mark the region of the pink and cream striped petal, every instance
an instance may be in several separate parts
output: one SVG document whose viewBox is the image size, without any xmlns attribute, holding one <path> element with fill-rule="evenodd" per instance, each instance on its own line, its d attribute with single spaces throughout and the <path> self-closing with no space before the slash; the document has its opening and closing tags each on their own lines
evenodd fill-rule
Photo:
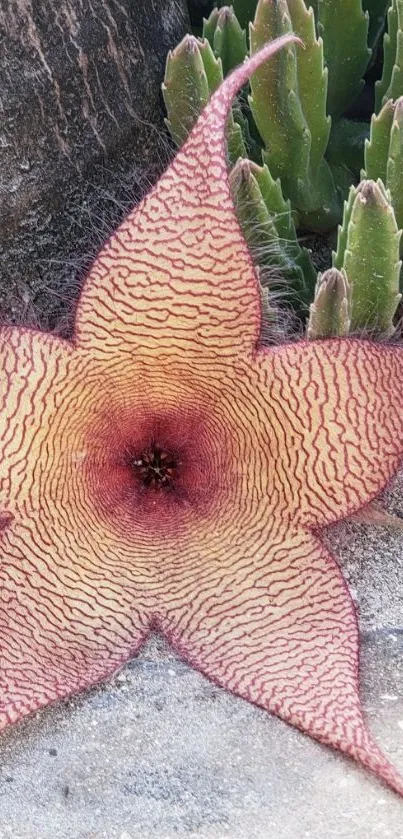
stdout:
<svg viewBox="0 0 403 839">
<path fill-rule="evenodd" d="M 316 537 L 301 530 L 294 534 L 290 531 L 277 532 L 274 539 L 268 523 L 266 535 L 260 534 L 260 549 L 254 545 L 249 554 L 246 544 L 241 560 L 233 562 L 224 575 L 218 566 L 196 584 L 189 576 L 186 585 L 186 606 L 181 605 L 179 597 L 173 605 L 168 596 L 163 611 L 167 617 L 161 619 L 161 628 L 181 655 L 217 684 L 279 716 L 316 739 L 349 755 L 382 778 L 396 791 L 403 795 L 403 779 L 386 758 L 370 736 L 364 721 L 358 691 L 358 634 L 354 607 L 338 566 Z"/>
<path fill-rule="evenodd" d="M 281 47 L 289 48 L 296 39 L 289 35 L 267 46 L 231 75 L 212 98 L 185 145 L 158 184 L 114 234 L 93 265 L 79 302 L 74 340 L 69 343 L 22 329 L 3 329 L 0 340 L 0 728 L 43 706 L 101 681 L 135 653 L 152 627 L 161 629 L 186 659 L 222 686 L 276 714 L 315 738 L 352 756 L 403 795 L 403 780 L 371 740 L 363 719 L 358 692 L 358 635 L 353 605 L 339 568 L 320 542 L 317 529 L 367 505 L 397 469 L 403 455 L 403 350 L 353 340 L 300 343 L 268 350 L 259 347 L 260 298 L 257 278 L 230 199 L 223 129 L 232 98 L 257 67 Z"/>
</svg>

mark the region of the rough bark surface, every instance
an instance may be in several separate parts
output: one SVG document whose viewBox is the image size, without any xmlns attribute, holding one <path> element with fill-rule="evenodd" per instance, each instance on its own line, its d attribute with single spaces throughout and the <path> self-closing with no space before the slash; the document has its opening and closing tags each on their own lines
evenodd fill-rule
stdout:
<svg viewBox="0 0 403 839">
<path fill-rule="evenodd" d="M 50 329 L 69 335 L 73 309 L 83 275 L 101 243 L 164 166 L 168 155 L 168 142 L 164 127 L 160 89 L 167 53 L 181 38 L 189 26 L 185 0 L 54 0 L 0 0 L 0 258 L 0 319 Z"/>
</svg>

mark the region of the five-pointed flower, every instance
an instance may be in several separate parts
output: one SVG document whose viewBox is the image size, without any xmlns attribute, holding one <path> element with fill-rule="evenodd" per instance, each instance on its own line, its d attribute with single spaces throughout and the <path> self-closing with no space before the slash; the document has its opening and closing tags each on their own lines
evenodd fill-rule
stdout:
<svg viewBox="0 0 403 839">
<path fill-rule="evenodd" d="M 74 340 L 70 343 L 28 329 L 6 328 L 1 331 L 1 405 L 0 724 L 4 726 L 45 705 L 103 680 L 136 652 L 152 627 L 163 633 L 180 654 L 218 684 L 276 714 L 320 740 L 358 759 L 403 794 L 403 781 L 372 740 L 363 721 L 357 686 L 357 628 L 353 605 L 338 566 L 323 545 L 316 529 L 351 514 L 374 497 L 397 468 L 403 452 L 403 350 L 355 340 L 303 342 L 268 349 L 259 346 L 260 300 L 257 277 L 235 215 L 227 179 L 223 125 L 233 96 L 262 61 L 293 40 L 289 35 L 266 47 L 230 76 L 212 98 L 182 150 L 155 187 L 113 235 L 89 272 L 77 310 Z"/>
</svg>

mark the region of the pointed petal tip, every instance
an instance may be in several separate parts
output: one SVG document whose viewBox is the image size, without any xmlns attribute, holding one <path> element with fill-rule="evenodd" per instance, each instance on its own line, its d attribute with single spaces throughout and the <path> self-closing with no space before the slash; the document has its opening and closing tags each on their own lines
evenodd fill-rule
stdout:
<svg viewBox="0 0 403 839">
<path fill-rule="evenodd" d="M 347 755 L 348 754 L 366 769 L 368 770 L 399 796 L 403 797 L 403 776 L 387 758 L 372 738 L 368 736 L 367 743 L 351 751 L 346 750 Z"/>
<path fill-rule="evenodd" d="M 399 796 L 403 797 L 403 775 L 390 761 L 372 737 L 362 717 L 357 726 L 351 731 L 348 739 L 337 737 L 333 738 L 331 731 L 318 729 L 314 730 L 304 726 L 298 721 L 291 721 L 291 724 L 326 747 L 330 747 L 356 763 L 365 772 L 382 783 Z M 343 720 L 338 719 L 343 724 L 345 733 L 350 725 L 347 717 Z M 285 717 L 280 712 L 280 716 L 290 725 L 290 720 Z"/>
<path fill-rule="evenodd" d="M 298 36 L 293 33 L 288 33 L 266 44 L 263 48 L 250 57 L 241 65 L 236 68 L 229 74 L 216 92 L 212 96 L 204 112 L 206 120 L 212 112 L 215 116 L 219 112 L 221 116 L 225 117 L 229 110 L 232 100 L 238 91 L 250 78 L 257 69 L 283 48 L 294 44 L 304 47 L 304 43 Z"/>
</svg>

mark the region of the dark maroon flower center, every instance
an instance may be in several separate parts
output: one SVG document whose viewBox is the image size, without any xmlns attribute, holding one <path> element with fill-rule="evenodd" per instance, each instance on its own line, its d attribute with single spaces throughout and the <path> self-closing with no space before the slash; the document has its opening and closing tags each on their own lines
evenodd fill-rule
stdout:
<svg viewBox="0 0 403 839">
<path fill-rule="evenodd" d="M 216 415 L 214 405 L 200 406 L 193 392 L 194 404 L 184 399 L 176 399 L 176 404 L 157 411 L 128 399 L 117 417 L 106 411 L 104 421 L 94 430 L 91 440 L 91 457 L 86 458 L 87 486 L 93 487 L 95 502 L 100 515 L 132 537 L 141 532 L 144 539 L 146 532 L 155 543 L 156 534 L 178 533 L 195 522 L 218 516 L 218 507 L 222 519 L 228 506 L 228 499 L 238 492 L 242 475 L 236 455 L 239 448 L 226 416 Z M 78 477 L 82 479 L 82 471 L 77 470 Z"/>
<path fill-rule="evenodd" d="M 158 491 L 163 490 L 173 490 L 175 482 L 178 476 L 179 464 L 178 458 L 171 452 L 162 448 L 156 444 L 152 444 L 149 448 L 137 455 L 130 457 L 130 465 L 135 473 L 143 488 L 150 488 Z"/>
</svg>

